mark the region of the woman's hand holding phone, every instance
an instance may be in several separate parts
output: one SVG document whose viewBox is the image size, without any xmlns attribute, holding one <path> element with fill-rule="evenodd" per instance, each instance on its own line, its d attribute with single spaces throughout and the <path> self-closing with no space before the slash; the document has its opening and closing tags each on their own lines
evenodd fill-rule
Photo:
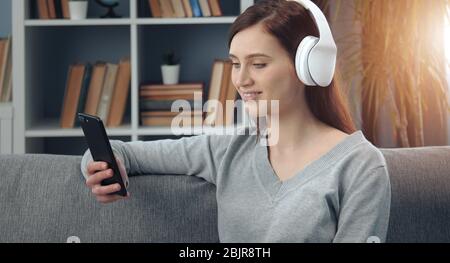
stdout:
<svg viewBox="0 0 450 263">
<path fill-rule="evenodd" d="M 97 201 L 104 204 L 114 202 L 123 199 L 127 199 L 130 195 L 127 190 L 127 196 L 125 197 L 118 195 L 112 195 L 110 194 L 119 191 L 121 187 L 118 183 L 106 186 L 102 186 L 101 183 L 104 179 L 111 178 L 113 175 L 113 171 L 106 162 L 100 162 L 92 161 L 88 163 L 87 168 L 88 179 L 86 180 L 86 184 L 92 191 L 92 192 L 96 197 Z M 123 182 L 128 182 L 128 177 L 124 166 L 120 159 L 116 157 L 116 161 L 120 171 L 122 178 Z"/>
</svg>

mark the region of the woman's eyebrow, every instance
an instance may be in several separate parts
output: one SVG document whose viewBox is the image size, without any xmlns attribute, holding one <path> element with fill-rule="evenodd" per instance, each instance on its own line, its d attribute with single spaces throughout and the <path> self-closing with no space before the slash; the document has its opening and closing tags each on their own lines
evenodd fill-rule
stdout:
<svg viewBox="0 0 450 263">
<path fill-rule="evenodd" d="M 261 53 L 253 53 L 255 54 L 250 54 L 245 57 L 245 59 L 253 58 L 256 57 L 262 57 L 271 58 L 271 57 L 265 54 Z M 236 57 L 235 55 L 230 53 L 229 56 L 230 58 L 234 58 L 237 59 L 237 55 Z"/>
</svg>

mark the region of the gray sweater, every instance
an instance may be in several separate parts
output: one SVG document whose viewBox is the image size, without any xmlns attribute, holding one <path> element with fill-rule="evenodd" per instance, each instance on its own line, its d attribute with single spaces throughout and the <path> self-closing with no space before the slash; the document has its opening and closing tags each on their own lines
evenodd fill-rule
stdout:
<svg viewBox="0 0 450 263">
<path fill-rule="evenodd" d="M 364 242 L 376 240 L 385 241 L 389 218 L 391 192 L 387 168 L 384 158 L 380 151 L 365 139 L 361 131 L 357 131 L 342 141 L 330 151 L 298 172 L 295 176 L 283 182 L 279 180 L 269 161 L 267 147 L 260 143 L 268 142 L 263 136 L 258 144 L 256 135 L 202 135 L 174 140 L 170 139 L 144 142 L 140 141 L 126 142 L 111 140 L 113 151 L 124 162 L 128 175 L 159 174 L 173 174 L 197 176 L 215 185 L 218 210 L 218 231 L 221 242 Z M 86 177 L 86 165 L 92 158 L 88 150 L 83 157 L 81 165 L 82 172 Z"/>
</svg>

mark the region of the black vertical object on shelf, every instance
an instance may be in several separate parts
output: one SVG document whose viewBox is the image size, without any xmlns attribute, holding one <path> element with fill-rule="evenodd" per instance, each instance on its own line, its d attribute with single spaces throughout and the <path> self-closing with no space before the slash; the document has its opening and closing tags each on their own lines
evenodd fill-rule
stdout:
<svg viewBox="0 0 450 263">
<path fill-rule="evenodd" d="M 34 19 L 39 19 L 39 16 L 37 10 L 37 5 L 36 0 L 32 1 L 30 1 L 30 5 L 28 10 L 28 14 L 29 16 L 27 17 Z"/>
<path fill-rule="evenodd" d="M 139 0 L 139 5 L 138 16 L 141 17 L 145 17 L 147 18 L 152 16 L 151 13 L 149 2 L 148 0 Z"/>
<path fill-rule="evenodd" d="M 118 15 L 114 12 L 114 8 L 118 6 L 119 4 L 119 2 L 118 2 L 111 4 L 107 4 L 105 3 L 101 0 L 95 0 L 97 3 L 103 7 L 108 8 L 108 12 L 104 15 L 100 16 L 102 18 L 120 18 L 123 16 Z"/>
</svg>

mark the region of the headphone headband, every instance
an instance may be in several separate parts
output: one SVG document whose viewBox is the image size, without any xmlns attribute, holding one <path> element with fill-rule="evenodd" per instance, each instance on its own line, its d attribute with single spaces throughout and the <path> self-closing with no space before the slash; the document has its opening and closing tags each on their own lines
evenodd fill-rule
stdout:
<svg viewBox="0 0 450 263">
<path fill-rule="evenodd" d="M 320 39 L 318 44 L 316 45 L 320 45 L 322 44 L 328 46 L 336 46 L 335 42 L 333 38 L 331 30 L 327 20 L 325 16 L 318 6 L 315 4 L 310 0 L 293 0 L 299 3 L 312 13 L 312 16 L 318 29 L 320 35 Z"/>
<path fill-rule="evenodd" d="M 324 87 L 328 86 L 332 81 L 334 74 L 336 60 L 337 48 L 329 25 L 325 16 L 318 6 L 310 0 L 290 0 L 297 2 L 310 12 L 317 27 L 320 35 L 318 41 L 311 48 L 307 55 L 306 64 L 309 72 L 309 76 L 303 78 L 311 78 L 315 84 Z"/>
</svg>

